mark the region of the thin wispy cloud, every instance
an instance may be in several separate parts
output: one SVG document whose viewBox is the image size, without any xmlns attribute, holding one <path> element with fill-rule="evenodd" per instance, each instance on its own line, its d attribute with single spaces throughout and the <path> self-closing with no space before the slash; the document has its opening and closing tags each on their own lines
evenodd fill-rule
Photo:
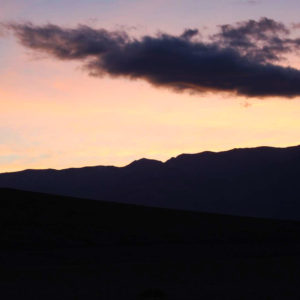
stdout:
<svg viewBox="0 0 300 300">
<path fill-rule="evenodd" d="M 5 36 L 8 30 L 7 31 L 7 26 L 5 26 L 5 25 L 0 23 L 0 38 Z"/>
<path fill-rule="evenodd" d="M 262 2 L 259 0 L 246 0 L 245 2 L 249 4 L 258 4 Z"/>
<path fill-rule="evenodd" d="M 263 1 L 260 0 L 239 0 L 237 1 L 234 2 L 240 4 L 255 5 L 259 4 Z"/>
<path fill-rule="evenodd" d="M 203 92 L 211 91 L 216 92 L 226 92 L 249 97 L 267 97 L 271 96 L 288 97 L 294 97 L 300 95 L 300 71 L 295 68 L 282 66 L 278 64 L 286 54 L 297 52 L 300 47 L 300 38 L 290 38 L 291 29 L 282 23 L 267 18 L 263 18 L 258 21 L 253 20 L 220 26 L 218 33 L 205 40 L 201 40 L 201 33 L 196 29 L 187 29 L 180 35 L 172 35 L 165 33 L 161 33 L 155 36 L 144 36 L 138 39 L 131 37 L 126 31 L 109 31 L 105 29 L 95 29 L 88 26 L 81 25 L 74 29 L 66 28 L 51 24 L 39 26 L 30 23 L 5 25 L 12 31 L 23 46 L 61 60 L 80 60 L 90 75 L 97 76 L 109 75 L 115 77 L 121 76 L 133 79 L 143 79 L 154 85 L 170 88 L 176 91 Z"/>
</svg>

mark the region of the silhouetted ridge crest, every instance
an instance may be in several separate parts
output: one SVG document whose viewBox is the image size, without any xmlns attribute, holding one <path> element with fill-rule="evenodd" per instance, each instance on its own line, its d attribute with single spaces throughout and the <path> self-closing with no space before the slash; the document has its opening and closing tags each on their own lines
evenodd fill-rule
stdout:
<svg viewBox="0 0 300 300">
<path fill-rule="evenodd" d="M 148 159 L 137 160 L 124 167 L 101 166 L 58 170 L 27 171 L 4 174 L 0 174 L 0 187 L 6 187 L 25 190 L 100 200 L 149 206 L 250 216 L 290 219 L 300 220 L 300 203 L 299 199 L 300 191 L 299 181 L 300 167 L 300 146 L 284 148 L 260 147 L 256 148 L 236 149 L 220 152 L 204 152 L 196 154 L 183 154 L 169 160 L 164 163 L 156 160 Z"/>
<path fill-rule="evenodd" d="M 153 167 L 164 165 L 163 164 L 161 161 L 152 159 L 142 158 L 143 159 L 136 160 L 126 166 L 126 168 L 133 168 L 131 167 L 137 168 L 141 168 L 146 167 L 144 168 Z"/>
</svg>

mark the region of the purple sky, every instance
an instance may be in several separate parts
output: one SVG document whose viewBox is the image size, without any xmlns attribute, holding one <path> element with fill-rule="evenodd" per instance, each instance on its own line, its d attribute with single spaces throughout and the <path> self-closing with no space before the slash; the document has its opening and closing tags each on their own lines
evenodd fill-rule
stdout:
<svg viewBox="0 0 300 300">
<path fill-rule="evenodd" d="M 164 160 L 184 152 L 199 152 L 205 150 L 221 150 L 237 147 L 249 147 L 262 145 L 283 146 L 300 144 L 300 97 L 290 98 L 273 97 L 264 99 L 256 97 L 250 99 L 243 95 L 235 96 L 214 91 L 206 94 L 177 93 L 167 88 L 155 87 L 142 79 L 130 80 L 123 77 L 113 78 L 106 76 L 99 78 L 91 77 L 83 70 L 80 61 L 62 61 L 43 53 L 33 51 L 20 44 L 12 34 L 0 30 L 0 172 L 32 168 L 61 168 L 77 166 L 106 164 L 123 165 L 141 157 L 146 157 Z M 259 0 L 255 1 L 239 0 L 179 1 L 175 0 L 154 1 L 132 0 L 125 1 L 95 0 L 9 0 L 0 0 L 0 19 L 1 23 L 14 22 L 21 24 L 27 22 L 42 26 L 50 23 L 66 28 L 76 28 L 78 24 L 110 30 L 125 30 L 131 36 L 137 37 L 165 32 L 171 35 L 179 35 L 187 28 L 197 28 L 205 38 L 219 30 L 218 25 L 228 24 L 266 17 L 283 23 L 289 27 L 300 22 L 300 2 L 295 0 Z M 299 69 L 300 65 L 297 53 L 290 53 L 285 61 L 277 63 Z M 300 29 L 293 31 L 292 35 L 300 36 Z"/>
</svg>

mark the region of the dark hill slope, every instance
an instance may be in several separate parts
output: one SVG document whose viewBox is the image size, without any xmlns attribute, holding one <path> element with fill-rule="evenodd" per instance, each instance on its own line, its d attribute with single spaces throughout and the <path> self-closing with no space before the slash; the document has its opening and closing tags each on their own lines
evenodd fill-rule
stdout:
<svg viewBox="0 0 300 300">
<path fill-rule="evenodd" d="M 300 253 L 300 222 L 270 220 L 135 206 L 131 205 L 81 199 L 4 189 L 0 189 L 0 287 L 2 299 L 56 299 L 109 300 L 156 299 L 160 300 L 237 299 L 299 299 Z"/>
<path fill-rule="evenodd" d="M 14 246 L 23 247 L 64 247 L 70 245 L 92 246 L 99 245 L 128 245 L 169 244 L 175 243 L 179 244 L 232 243 L 296 243 L 300 242 L 300 222 L 272 220 L 194 212 L 155 208 L 82 199 L 5 189 L 0 189 L 0 216 L 1 234 L 0 239 L 6 247 Z"/>
<path fill-rule="evenodd" d="M 89 167 L 75 169 L 55 170 L 26 170 L 21 172 L 0 174 L 0 187 L 4 187 L 55 194 L 116 202 L 181 209 L 251 216 L 300 220 L 300 203 L 299 199 L 300 191 L 299 179 L 300 169 L 300 146 L 296 147 L 282 148 L 263 147 L 248 149 L 236 149 L 219 153 L 205 152 L 198 154 L 183 154 L 164 163 L 158 161 L 143 159 L 121 168 L 107 166 Z"/>
</svg>

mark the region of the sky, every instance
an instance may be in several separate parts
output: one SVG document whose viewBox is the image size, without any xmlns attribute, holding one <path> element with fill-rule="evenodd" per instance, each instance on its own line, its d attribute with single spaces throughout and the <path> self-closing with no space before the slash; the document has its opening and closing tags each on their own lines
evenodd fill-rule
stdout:
<svg viewBox="0 0 300 300">
<path fill-rule="evenodd" d="M 243 147 L 270 146 L 284 147 L 300 144 L 300 61 L 298 52 L 300 48 L 299 0 L 206 0 L 151 0 L 0 0 L 0 146 L 0 173 L 32 168 L 62 168 L 98 165 L 110 165 L 123 166 L 134 160 L 145 157 L 164 161 L 182 153 L 195 153 L 208 150 L 219 151 Z"/>
</svg>

